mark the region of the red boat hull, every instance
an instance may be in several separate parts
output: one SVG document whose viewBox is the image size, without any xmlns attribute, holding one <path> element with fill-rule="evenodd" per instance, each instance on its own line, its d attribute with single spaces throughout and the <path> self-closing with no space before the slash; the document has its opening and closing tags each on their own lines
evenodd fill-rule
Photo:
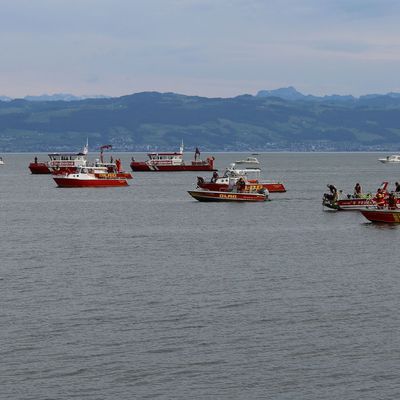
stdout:
<svg viewBox="0 0 400 400">
<path fill-rule="evenodd" d="M 40 162 L 38 163 L 34 163 L 34 162 L 29 164 L 29 168 L 32 174 L 51 174 L 51 172 L 47 165 L 47 163 Z"/>
<path fill-rule="evenodd" d="M 228 191 L 229 185 L 227 184 L 221 183 L 223 184 L 217 183 L 205 182 L 203 183 L 198 183 L 198 186 L 203 189 L 214 191 Z M 267 189 L 270 193 L 282 192 L 286 192 L 286 190 L 283 184 L 282 183 L 254 182 L 256 184 L 260 184 L 263 188 Z"/>
<path fill-rule="evenodd" d="M 76 187 L 74 188 L 83 187 L 113 187 L 128 186 L 126 179 L 75 179 L 71 178 L 61 177 L 54 176 L 53 178 L 59 187 Z"/>
<path fill-rule="evenodd" d="M 360 211 L 364 216 L 366 218 L 370 221 L 373 222 L 396 223 L 400 223 L 400 210 L 390 210 L 386 209 L 382 210 L 376 209 L 374 210 L 360 210 Z"/>
<path fill-rule="evenodd" d="M 230 202 L 234 201 L 241 202 L 245 201 L 248 202 L 259 202 L 267 200 L 267 196 L 262 194 L 254 193 L 237 193 L 225 192 L 203 191 L 188 191 L 189 194 L 194 198 L 199 201 L 206 202 Z"/>
<path fill-rule="evenodd" d="M 196 164 L 192 163 L 193 164 L 177 165 L 166 165 L 150 166 L 145 162 L 138 162 L 134 161 L 130 164 L 132 171 L 149 172 L 168 172 L 191 171 L 216 171 L 212 163 L 204 164 L 199 164 L 201 163 Z"/>
<path fill-rule="evenodd" d="M 126 172 L 117 172 L 116 174 L 118 178 L 127 179 L 131 179 L 133 178 L 131 174 L 132 173 Z"/>
</svg>

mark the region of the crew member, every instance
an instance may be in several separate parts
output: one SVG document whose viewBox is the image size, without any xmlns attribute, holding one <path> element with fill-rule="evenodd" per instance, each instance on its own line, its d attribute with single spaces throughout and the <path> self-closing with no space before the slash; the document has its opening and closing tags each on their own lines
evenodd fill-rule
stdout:
<svg viewBox="0 0 400 400">
<path fill-rule="evenodd" d="M 335 186 L 331 184 L 328 184 L 327 187 L 329 188 L 330 192 L 330 194 L 325 194 L 325 198 L 330 201 L 337 201 L 338 195 L 337 190 Z"/>
<path fill-rule="evenodd" d="M 354 188 L 354 196 L 358 198 L 361 198 L 362 196 L 362 188 L 360 184 L 358 183 L 357 182 Z"/>
<path fill-rule="evenodd" d="M 211 183 L 215 183 L 219 177 L 219 176 L 217 172 L 218 171 L 214 171 L 211 179 Z"/>
<path fill-rule="evenodd" d="M 35 155 L 34 159 L 34 163 L 37 164 L 38 163 L 38 159 Z"/>
<path fill-rule="evenodd" d="M 245 182 L 243 178 L 240 178 L 237 182 L 237 188 L 238 192 L 243 192 L 245 190 L 245 186 L 246 186 Z"/>
<path fill-rule="evenodd" d="M 120 159 L 116 159 L 116 166 L 117 172 L 120 172 L 121 168 L 121 161 Z"/>
<path fill-rule="evenodd" d="M 392 192 L 389 194 L 388 201 L 388 209 L 389 209 L 393 210 L 397 208 L 397 204 L 396 197 L 394 192 Z"/>
<path fill-rule="evenodd" d="M 385 195 L 385 194 L 381 188 L 379 188 L 377 192 L 375 197 L 376 203 L 378 208 L 384 208 L 385 204 L 386 204 Z"/>
<path fill-rule="evenodd" d="M 400 192 L 400 183 L 399 182 L 395 182 L 395 192 Z"/>
</svg>

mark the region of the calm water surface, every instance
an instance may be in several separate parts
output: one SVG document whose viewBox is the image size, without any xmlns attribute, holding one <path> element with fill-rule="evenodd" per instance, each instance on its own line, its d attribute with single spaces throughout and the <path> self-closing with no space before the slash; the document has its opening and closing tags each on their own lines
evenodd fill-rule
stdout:
<svg viewBox="0 0 400 400">
<path fill-rule="evenodd" d="M 0 398 L 11 399 L 241 399 L 400 399 L 400 316 L 400 253 L 398 249 L 400 227 L 370 224 L 357 212 L 340 213 L 322 210 L 321 196 L 329 182 L 348 192 L 358 180 L 366 190 L 374 191 L 385 178 L 393 183 L 400 178 L 400 165 L 384 165 L 377 162 L 378 154 L 260 154 L 265 178 L 282 180 L 287 185 L 288 193 L 271 195 L 272 201 L 264 204 L 217 204 L 196 202 L 185 192 L 194 187 L 197 173 L 136 173 L 128 188 L 86 189 L 59 189 L 49 176 L 31 176 L 26 166 L 33 155 L 4 154 L 7 165 L 0 167 L 1 264 L 0 269 Z M 217 154 L 217 166 L 221 168 L 247 154 Z M 132 154 L 120 154 L 126 168 Z"/>
</svg>

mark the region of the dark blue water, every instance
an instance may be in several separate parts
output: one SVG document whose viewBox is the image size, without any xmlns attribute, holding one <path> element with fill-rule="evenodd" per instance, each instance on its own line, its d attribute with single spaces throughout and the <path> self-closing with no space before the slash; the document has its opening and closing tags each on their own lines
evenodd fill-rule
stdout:
<svg viewBox="0 0 400 400">
<path fill-rule="evenodd" d="M 196 202 L 185 192 L 194 187 L 196 173 L 136 173 L 128 188 L 84 189 L 58 189 L 49 176 L 32 176 L 26 167 L 32 155 L 5 155 L 6 166 L 0 167 L 0 256 L 0 399 L 133 399 L 400 399 L 400 315 L 400 252 L 398 248 L 400 227 L 370 224 L 357 212 L 340 213 L 322 210 L 321 196 L 329 182 L 349 192 L 358 180 L 366 190 L 374 191 L 385 178 L 392 183 L 400 178 L 400 165 L 384 165 L 377 162 L 378 154 L 260 154 L 265 177 L 282 180 L 287 185 L 288 193 L 271 195 L 272 201 L 261 204 L 222 204 Z M 246 154 L 217 154 L 217 166 L 222 167 Z M 120 154 L 126 168 L 131 154 Z"/>
</svg>

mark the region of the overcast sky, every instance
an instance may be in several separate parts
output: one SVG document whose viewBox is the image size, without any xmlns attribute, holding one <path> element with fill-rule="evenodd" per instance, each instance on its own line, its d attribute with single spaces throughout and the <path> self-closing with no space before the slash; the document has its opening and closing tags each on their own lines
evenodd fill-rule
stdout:
<svg viewBox="0 0 400 400">
<path fill-rule="evenodd" d="M 48 93 L 99 94 L 116 96 L 143 91 L 174 92 L 212 97 L 228 97 L 246 93 L 255 94 L 258 90 L 292 86 L 307 94 L 350 94 L 383 93 L 400 90 L 400 1 L 393 0 L 50 0 L 0 0 L 0 94 L 13 97 Z"/>
</svg>

